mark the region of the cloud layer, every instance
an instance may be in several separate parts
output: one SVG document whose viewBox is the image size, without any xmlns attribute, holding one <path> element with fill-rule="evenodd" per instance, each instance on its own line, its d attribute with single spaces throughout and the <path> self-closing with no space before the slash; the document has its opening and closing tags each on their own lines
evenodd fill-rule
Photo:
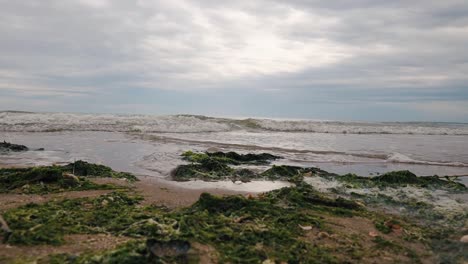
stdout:
<svg viewBox="0 0 468 264">
<path fill-rule="evenodd" d="M 188 1 L 108 0 L 43 0 L 9 1 L 0 0 L 0 107 L 41 111 L 79 111 L 169 113 L 193 112 L 207 114 L 289 116 L 320 118 L 400 120 L 416 119 L 433 120 L 468 121 L 468 50 L 468 4 L 464 0 L 430 1 L 408 1 L 354 0 L 328 1 L 294 0 L 290 1 L 264 0 L 223 2 L 210 0 Z"/>
</svg>

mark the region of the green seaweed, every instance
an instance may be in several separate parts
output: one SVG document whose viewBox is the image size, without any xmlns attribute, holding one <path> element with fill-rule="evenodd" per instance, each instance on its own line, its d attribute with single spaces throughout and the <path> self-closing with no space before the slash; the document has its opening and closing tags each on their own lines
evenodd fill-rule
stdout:
<svg viewBox="0 0 468 264">
<path fill-rule="evenodd" d="M 383 233 L 390 233 L 395 225 L 401 225 L 405 240 L 431 242 L 432 248 L 438 251 L 446 250 L 456 257 L 452 258 L 445 254 L 440 255 L 442 260 L 462 259 L 464 254 L 456 251 L 465 248 L 461 243 L 451 244 L 445 249 L 442 242 L 457 230 L 439 228 L 432 230 L 418 227 L 412 222 L 366 210 L 362 203 L 336 196 L 328 196 L 315 190 L 312 186 L 302 181 L 303 177 L 316 175 L 327 178 L 338 179 L 350 186 L 371 187 L 395 187 L 408 185 L 455 189 L 456 185 L 447 185 L 433 179 L 428 180 L 416 178 L 408 172 L 395 172 L 372 178 L 367 178 L 351 175 L 338 176 L 315 168 L 306 168 L 291 166 L 274 166 L 259 175 L 247 169 L 233 169 L 225 159 L 231 159 L 225 156 L 210 157 L 205 153 L 190 154 L 191 163 L 177 168 L 181 180 L 196 178 L 207 180 L 232 179 L 287 179 L 296 183 L 294 187 L 287 187 L 262 194 L 257 197 L 231 196 L 220 197 L 205 193 L 190 207 L 171 211 L 162 207 L 140 205 L 141 198 L 120 192 L 116 192 L 96 198 L 67 199 L 60 201 L 52 201 L 42 204 L 31 204 L 8 210 L 3 214 L 13 232 L 6 238 L 6 243 L 22 245 L 52 244 L 57 245 L 64 243 L 64 236 L 68 234 L 86 234 L 103 233 L 131 237 L 137 239 L 111 250 L 84 254 L 77 256 L 63 254 L 51 256 L 42 261 L 49 263 L 185 263 L 190 260 L 185 254 L 186 244 L 197 243 L 215 248 L 220 263 L 261 263 L 265 261 L 299 263 L 331 263 L 356 261 L 366 255 L 359 240 L 353 240 L 353 245 L 346 248 L 348 253 L 343 256 L 335 254 L 333 249 L 309 239 L 310 230 L 330 231 L 326 217 L 365 217 L 373 221 L 377 229 Z M 52 182 L 59 181 L 64 174 L 73 171 L 85 179 L 91 176 L 115 177 L 115 173 L 108 167 L 80 162 L 62 167 L 56 166 L 32 173 L 25 179 L 41 182 L 47 186 Z M 385 195 L 375 196 L 352 194 L 352 198 L 379 205 L 391 205 L 395 207 L 416 208 L 429 214 L 433 206 L 415 201 L 399 201 Z M 378 252 L 390 251 L 396 254 L 401 253 L 415 262 L 419 261 L 418 255 L 394 242 L 377 236 L 374 249 Z M 161 256 L 161 247 L 178 254 Z M 438 215 L 430 214 L 425 219 L 435 219 Z M 461 224 L 467 216 L 462 215 L 457 221 Z M 184 245 L 179 248 L 174 249 L 174 245 Z"/>
<path fill-rule="evenodd" d="M 43 194 L 75 190 L 74 191 L 86 190 L 109 189 L 123 188 L 114 185 L 106 184 L 96 184 L 83 177 L 77 177 L 72 175 L 64 174 L 62 168 L 57 166 L 53 166 L 49 167 L 20 168 L 10 169 L 0 169 L 0 193 L 5 193 L 9 192 L 29 194 Z"/>
<path fill-rule="evenodd" d="M 269 169 L 261 173 L 257 173 L 247 168 L 237 169 L 233 168 L 227 165 L 263 165 L 267 164 L 272 160 L 279 159 L 281 157 L 266 153 L 256 154 L 240 154 L 233 152 L 196 153 L 191 151 L 187 151 L 182 154 L 184 160 L 190 161 L 192 164 L 180 165 L 172 172 L 172 179 L 178 181 L 187 181 L 197 179 L 208 181 L 214 181 L 227 180 L 247 182 L 255 179 L 278 180 L 285 180 L 295 183 L 299 183 L 303 181 L 303 177 L 309 175 L 335 175 L 316 168 L 304 168 L 300 167 L 283 165 L 279 166 L 274 165 Z"/>
<path fill-rule="evenodd" d="M 218 180 L 227 179 L 233 176 L 235 170 L 227 165 L 213 159 L 205 159 L 199 164 L 191 163 L 193 164 L 181 165 L 179 166 L 173 171 L 172 176 L 174 180 L 179 181 L 187 181 L 193 179 L 199 179 L 207 181 L 213 181 Z"/>
<path fill-rule="evenodd" d="M 8 168 L 0 169 L 0 193 L 12 192 L 30 194 L 41 194 L 68 191 L 72 191 L 106 189 L 116 189 L 124 187 L 109 184 L 96 184 L 89 180 L 92 177 L 106 177 L 124 179 L 131 181 L 138 180 L 134 175 L 127 173 L 114 171 L 108 167 L 89 163 L 82 161 L 78 161 L 64 166 L 54 166 L 23 168 Z"/>
<path fill-rule="evenodd" d="M 4 218 L 10 225 L 12 232 L 8 237 L 6 242 L 13 244 L 29 245 L 46 244 L 58 245 L 64 242 L 63 238 L 65 234 L 108 233 L 116 235 L 124 235 L 133 237 L 150 236 L 167 238 L 172 227 L 172 222 L 165 223 L 162 214 L 165 210 L 164 208 L 149 206 L 145 207 L 137 206 L 142 198 L 134 197 L 121 192 L 114 192 L 97 198 L 66 199 L 61 201 L 52 201 L 42 204 L 30 204 L 12 209 L 4 213 Z M 136 225 L 152 219 L 159 224 L 156 228 L 150 225 Z"/>
<path fill-rule="evenodd" d="M 172 212 L 164 208 L 149 206 L 143 207 L 139 205 L 140 198 L 117 192 L 95 198 L 68 199 L 61 201 L 53 201 L 42 204 L 30 204 L 7 211 L 4 215 L 7 222 L 11 223 L 12 234 L 8 238 L 7 243 L 28 245 L 45 244 L 59 245 L 64 242 L 63 238 L 65 234 L 97 233 L 109 233 L 115 235 L 123 235 L 138 238 L 156 239 L 160 241 L 170 241 L 174 240 L 193 241 L 209 245 L 215 248 L 219 254 L 219 262 L 229 262 L 258 263 L 268 259 L 278 261 L 293 261 L 315 263 L 332 263 L 337 261 L 326 247 L 309 243 L 302 238 L 305 232 L 302 226 L 313 226 L 320 229 L 323 225 L 322 220 L 317 214 L 332 213 L 335 207 L 350 211 L 361 210 L 359 206 L 348 200 L 327 198 L 316 193 L 311 186 L 305 184 L 299 187 L 292 187 L 270 192 L 258 198 L 248 198 L 241 196 L 219 197 L 204 193 L 193 206 Z M 110 263 L 104 259 L 121 254 L 126 257 L 147 263 L 147 249 L 135 254 L 127 248 L 99 257 L 97 263 Z M 55 256 L 56 260 L 68 259 L 69 263 L 82 263 L 65 256 Z"/>
<path fill-rule="evenodd" d="M 364 177 L 353 174 L 348 174 L 337 176 L 331 176 L 335 179 L 346 184 L 347 187 L 356 188 L 364 188 L 377 187 L 381 188 L 390 187 L 398 187 L 410 185 L 423 188 L 436 189 L 441 189 L 455 191 L 463 191 L 467 190 L 467 187 L 461 183 L 441 178 L 437 176 L 421 176 L 419 177 L 409 171 L 405 170 L 406 171 L 392 171 L 379 176 L 371 177 Z"/>
<path fill-rule="evenodd" d="M 233 165 L 249 164 L 252 165 L 262 165 L 269 164 L 273 160 L 282 158 L 268 153 L 254 154 L 250 153 L 246 154 L 239 154 L 235 152 L 212 152 L 198 153 L 190 151 L 186 151 L 180 156 L 183 156 L 185 160 L 192 162 L 201 163 L 207 159 L 213 159 L 221 163 Z"/>
<path fill-rule="evenodd" d="M 62 167 L 64 172 L 70 172 L 78 176 L 83 176 L 104 177 L 121 179 L 125 179 L 131 182 L 138 181 L 137 177 L 129 173 L 125 172 L 118 172 L 113 170 L 109 167 L 102 165 L 90 163 L 85 161 L 79 160 L 75 162 Z"/>
<path fill-rule="evenodd" d="M 298 183 L 302 182 L 304 176 L 313 176 L 311 175 L 321 176 L 325 175 L 327 176 L 331 176 L 335 175 L 314 167 L 304 167 L 285 165 L 274 165 L 270 168 L 260 174 L 265 178 L 271 180 L 287 180 L 293 182 Z"/>
</svg>

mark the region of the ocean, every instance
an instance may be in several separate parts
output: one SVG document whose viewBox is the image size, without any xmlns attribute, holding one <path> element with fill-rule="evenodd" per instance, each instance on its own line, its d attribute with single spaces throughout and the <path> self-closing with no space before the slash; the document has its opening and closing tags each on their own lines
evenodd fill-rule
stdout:
<svg viewBox="0 0 468 264">
<path fill-rule="evenodd" d="M 187 115 L 155 116 L 151 115 L 88 114 L 54 113 L 0 112 L 0 140 L 26 145 L 32 149 L 44 148 L 44 151 L 32 151 L 20 153 L 11 153 L 0 156 L 0 164 L 15 165 L 40 165 L 61 164 L 81 159 L 110 166 L 117 170 L 129 171 L 139 175 L 166 179 L 177 165 L 184 163 L 180 158 L 180 154 L 187 150 L 202 151 L 213 150 L 260 153 L 266 152 L 282 156 L 275 164 L 285 164 L 320 167 L 325 170 L 341 174 L 350 173 L 366 176 L 376 175 L 394 170 L 409 170 L 420 176 L 435 175 L 459 175 L 468 174 L 468 124 L 460 123 L 420 122 L 355 122 L 250 118 L 227 118 Z M 462 177 L 463 182 L 468 183 L 467 177 Z"/>
</svg>

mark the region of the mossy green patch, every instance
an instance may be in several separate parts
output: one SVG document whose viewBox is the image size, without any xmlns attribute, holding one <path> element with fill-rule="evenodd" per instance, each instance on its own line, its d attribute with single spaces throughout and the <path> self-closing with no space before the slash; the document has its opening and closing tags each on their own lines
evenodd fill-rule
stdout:
<svg viewBox="0 0 468 264">
<path fill-rule="evenodd" d="M 184 159 L 191 162 L 202 163 L 207 159 L 213 159 L 221 163 L 233 165 L 249 164 L 252 165 L 262 165 L 269 164 L 271 161 L 282 158 L 268 153 L 254 154 L 251 153 L 247 154 L 239 154 L 235 152 L 209 152 L 201 153 L 189 151 L 185 151 L 182 155 Z"/>
<path fill-rule="evenodd" d="M 232 178 L 234 175 L 235 170 L 227 165 L 219 162 L 213 159 L 205 159 L 199 164 L 194 163 L 185 165 L 180 165 L 173 171 L 172 176 L 174 180 L 179 181 L 186 181 L 194 179 L 198 179 L 206 181 L 215 181 Z"/>
<path fill-rule="evenodd" d="M 138 179 L 132 174 L 114 171 L 108 167 L 89 163 L 82 161 L 78 161 L 64 166 L 53 166 L 25 168 L 14 168 L 0 169 L 0 193 L 12 192 L 30 194 L 41 194 L 68 191 L 72 191 L 106 189 L 115 189 L 124 188 L 115 185 L 107 184 L 96 184 L 88 179 L 92 177 L 105 177 L 125 179 L 129 181 L 134 181 Z"/>
<path fill-rule="evenodd" d="M 437 176 L 429 176 L 419 177 L 409 171 L 392 171 L 376 177 L 364 177 L 353 174 L 348 174 L 334 177 L 334 178 L 352 188 L 387 187 L 400 187 L 409 185 L 418 187 L 436 189 L 441 189 L 455 191 L 466 191 L 467 187 L 461 183 L 448 179 L 442 179 Z"/>
<path fill-rule="evenodd" d="M 7 243 L 32 245 L 39 244 L 62 244 L 64 234 L 99 233 L 107 233 L 145 239 L 155 239 L 159 241 L 189 241 L 209 245 L 215 248 L 219 254 L 219 262 L 229 262 L 258 263 L 268 259 L 276 261 L 294 261 L 310 263 L 333 263 L 337 261 L 326 247 L 307 242 L 303 237 L 306 231 L 303 227 L 322 228 L 323 224 L 320 214 L 334 213 L 334 209 L 339 208 L 350 211 L 358 211 L 362 208 L 348 200 L 328 198 L 320 195 L 310 186 L 304 185 L 297 187 L 285 188 L 281 190 L 270 192 L 258 198 L 248 198 L 241 196 L 219 197 L 204 193 L 194 205 L 184 209 L 173 211 L 158 207 L 144 207 L 139 205 L 140 198 L 129 196 L 123 193 L 113 193 L 92 199 L 88 198 L 48 202 L 44 204 L 30 204 L 7 211 L 4 216 L 13 231 L 8 238 Z M 90 256 L 88 260 L 93 259 L 94 263 L 108 263 L 109 258 L 115 259 L 119 263 L 127 263 L 116 259 L 141 261 L 139 263 L 148 263 L 148 248 L 144 248 L 140 242 L 141 250 L 133 250 L 127 247 L 103 254 Z M 63 263 L 85 263 L 83 258 L 71 258 L 67 256 L 55 256 L 56 260 L 67 260 Z"/>
<path fill-rule="evenodd" d="M 138 181 L 137 177 L 132 174 L 125 172 L 118 172 L 113 170 L 109 167 L 103 165 L 90 163 L 85 161 L 79 160 L 75 162 L 62 167 L 62 170 L 66 172 L 70 172 L 78 176 L 106 177 L 109 178 L 125 179 L 132 182 L 134 181 Z"/>
<path fill-rule="evenodd" d="M 298 183 L 302 182 L 304 175 L 335 175 L 316 168 L 304 168 L 300 167 L 283 165 L 279 166 L 274 165 L 269 169 L 261 173 L 255 172 L 247 168 L 236 169 L 228 165 L 265 165 L 270 163 L 271 160 L 282 158 L 268 153 L 254 154 L 240 154 L 233 152 L 196 153 L 191 151 L 188 151 L 182 154 L 185 160 L 190 161 L 192 164 L 182 165 L 178 166 L 172 173 L 172 178 L 177 181 L 186 181 L 196 179 L 207 181 L 214 181 L 227 180 L 247 182 L 255 179 L 274 180 L 280 180 L 289 181 L 294 183 Z"/>
<path fill-rule="evenodd" d="M 172 222 L 164 223 L 164 218 L 160 218 L 164 209 L 156 207 L 143 207 L 137 206 L 141 198 L 128 196 L 127 194 L 119 192 L 115 192 L 110 194 L 101 196 L 97 198 L 66 199 L 61 201 L 53 201 L 42 204 L 30 204 L 7 211 L 4 215 L 5 220 L 9 223 L 12 232 L 8 237 L 7 242 L 13 244 L 33 245 L 40 244 L 48 244 L 57 245 L 63 243 L 63 235 L 68 234 L 97 233 L 109 233 L 117 235 L 124 235 L 138 237 L 145 235 L 157 236 L 160 235 L 164 237 L 168 235 L 168 231 Z M 155 218 L 158 222 L 158 226 L 144 225 L 137 226 L 137 223 L 141 223 Z"/>
<path fill-rule="evenodd" d="M 52 166 L 50 167 L 42 167 L 14 169 L 0 169 L 0 193 L 5 193 L 10 192 L 14 193 L 35 194 L 42 194 L 68 191 L 72 191 L 106 189 L 112 189 L 123 188 L 114 185 L 106 184 L 97 184 L 90 181 L 84 177 L 77 177 L 72 175 L 64 174 L 62 168 L 57 166 Z"/>
</svg>

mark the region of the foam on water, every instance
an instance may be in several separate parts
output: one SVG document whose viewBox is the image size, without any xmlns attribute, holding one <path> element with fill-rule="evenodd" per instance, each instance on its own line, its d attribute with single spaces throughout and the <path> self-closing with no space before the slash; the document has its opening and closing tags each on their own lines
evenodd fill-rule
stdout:
<svg viewBox="0 0 468 264">
<path fill-rule="evenodd" d="M 57 155 L 67 161 L 77 158 L 88 159 L 98 162 L 107 162 L 112 167 L 123 170 L 128 168 L 120 167 L 128 157 L 134 159 L 129 169 L 141 168 L 147 172 L 156 173 L 166 176 L 180 163 L 180 153 L 187 150 L 203 151 L 214 147 L 224 151 L 251 152 L 270 152 L 284 157 L 275 164 L 294 164 L 300 166 L 318 166 L 337 173 L 351 172 L 366 175 L 385 172 L 391 170 L 411 170 L 420 175 L 463 175 L 468 173 L 468 124 L 432 123 L 368 123 L 303 120 L 235 119 L 185 115 L 167 116 L 139 115 L 96 114 L 0 112 L 0 139 L 37 148 L 46 147 L 46 153 L 27 153 L 2 158 L 2 163 L 16 163 L 15 160 L 43 165 L 48 161 L 57 162 Z M 134 137 L 136 143 L 105 142 L 111 139 L 122 140 L 123 135 Z M 52 149 L 66 148 L 68 152 L 47 152 Z M 134 157 L 130 152 L 143 154 Z M 151 151 L 155 145 L 159 149 Z M 98 147 L 105 144 L 106 148 Z"/>
<path fill-rule="evenodd" d="M 412 199 L 434 205 L 435 206 L 434 210 L 447 214 L 455 215 L 466 212 L 468 209 L 468 204 L 457 201 L 457 197 L 443 190 L 430 190 L 423 188 L 408 186 L 393 188 L 389 187 L 385 188 L 350 188 L 346 187 L 341 183 L 335 180 L 329 180 L 316 176 L 314 177 L 307 177 L 303 180 L 305 181 L 321 192 L 333 192 L 333 190 L 339 189 L 349 195 L 353 193 L 364 195 L 377 195 L 382 194 L 391 197 L 397 201 L 403 201 Z"/>
<path fill-rule="evenodd" d="M 161 116 L 139 115 L 90 114 L 50 113 L 22 113 L 0 112 L 0 131 L 33 132 L 75 131 L 100 131 L 123 132 L 202 132 L 225 131 L 230 130 L 230 126 L 211 119 L 205 119 L 193 116 Z"/>
<path fill-rule="evenodd" d="M 394 153 L 388 157 L 387 161 L 395 163 L 399 163 L 418 164 L 429 165 L 444 166 L 463 167 L 467 167 L 468 165 L 468 164 L 461 162 L 442 162 L 426 161 L 416 160 L 409 157 L 400 153 Z"/>
<path fill-rule="evenodd" d="M 142 132 L 162 132 L 185 133 L 231 131 L 239 130 L 258 131 L 305 132 L 341 134 L 409 134 L 432 135 L 468 135 L 468 124 L 450 123 L 439 123 L 411 122 L 407 123 L 389 122 L 350 122 L 303 120 L 244 119 L 215 118 L 211 117 L 187 115 L 162 116 L 146 115 L 89 114 L 53 113 L 0 112 L 0 131 L 33 132 L 64 131 L 110 131 L 129 132 L 133 131 Z"/>
</svg>

